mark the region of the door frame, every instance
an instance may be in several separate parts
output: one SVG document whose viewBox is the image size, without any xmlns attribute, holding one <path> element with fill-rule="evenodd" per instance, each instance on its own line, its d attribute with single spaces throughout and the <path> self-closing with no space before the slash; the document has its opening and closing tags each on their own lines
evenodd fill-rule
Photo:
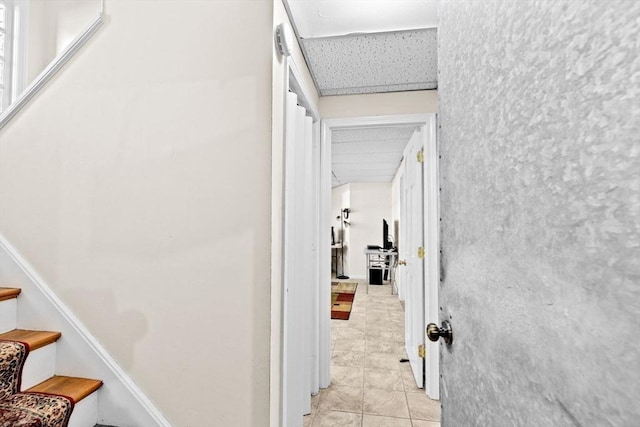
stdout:
<svg viewBox="0 0 640 427">
<path fill-rule="evenodd" d="M 424 234 L 426 255 L 424 259 L 425 283 L 424 302 L 425 312 L 425 327 L 430 322 L 438 323 L 438 293 L 440 269 L 439 244 L 439 199 L 437 123 L 437 115 L 433 113 L 389 115 L 321 119 L 321 154 L 320 177 L 321 184 L 320 201 L 320 243 L 321 247 L 320 268 L 320 289 L 330 282 L 330 256 L 329 233 L 331 221 L 331 134 L 333 130 L 387 126 L 399 126 L 414 125 L 422 127 L 425 168 L 423 188 L 425 192 L 424 197 Z M 439 347 L 436 343 L 426 342 L 427 354 L 425 362 L 426 379 L 425 392 L 431 399 L 439 399 Z M 320 371 L 321 386 L 329 384 L 330 372 L 330 316 L 320 316 L 320 331 L 327 336 L 321 336 L 320 349 L 321 360 Z M 322 292 L 320 302 L 329 308 L 330 296 L 327 290 L 327 299 Z"/>
</svg>

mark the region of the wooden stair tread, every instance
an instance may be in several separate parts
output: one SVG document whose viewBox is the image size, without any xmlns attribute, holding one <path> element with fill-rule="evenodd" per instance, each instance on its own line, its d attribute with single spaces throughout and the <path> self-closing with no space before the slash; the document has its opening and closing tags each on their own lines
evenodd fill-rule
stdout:
<svg viewBox="0 0 640 427">
<path fill-rule="evenodd" d="M 19 341 L 29 344 L 30 352 L 57 341 L 61 336 L 60 332 L 26 330 L 17 329 L 1 334 L 0 335 L 0 340 Z"/>
<path fill-rule="evenodd" d="M 2 301 L 15 298 L 21 293 L 21 289 L 20 288 L 16 288 L 0 287 L 0 301 Z"/>
<path fill-rule="evenodd" d="M 100 388 L 104 384 L 100 380 L 63 376 L 55 376 L 27 390 L 27 392 L 39 392 L 66 396 L 72 398 L 76 403 Z"/>
</svg>

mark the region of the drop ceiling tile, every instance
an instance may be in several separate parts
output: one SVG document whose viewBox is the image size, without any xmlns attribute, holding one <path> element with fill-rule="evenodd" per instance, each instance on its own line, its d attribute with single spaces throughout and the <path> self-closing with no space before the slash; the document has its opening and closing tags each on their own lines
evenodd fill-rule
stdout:
<svg viewBox="0 0 640 427">
<path fill-rule="evenodd" d="M 437 87 L 437 29 L 424 29 L 382 33 L 360 34 L 334 37 L 302 39 L 302 42 L 311 71 L 322 95 L 329 95 L 385 92 L 403 90 L 433 89 Z"/>
</svg>

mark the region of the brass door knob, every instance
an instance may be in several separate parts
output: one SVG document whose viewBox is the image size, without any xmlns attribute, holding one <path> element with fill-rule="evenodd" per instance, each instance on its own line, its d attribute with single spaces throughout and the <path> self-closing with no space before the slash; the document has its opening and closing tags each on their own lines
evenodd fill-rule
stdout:
<svg viewBox="0 0 640 427">
<path fill-rule="evenodd" d="M 450 345 L 453 340 L 453 334 L 451 326 L 449 322 L 445 320 L 442 323 L 442 327 L 438 327 L 438 325 L 434 323 L 428 323 L 426 330 L 426 334 L 430 341 L 437 342 L 439 338 L 443 338 L 446 344 Z"/>
<path fill-rule="evenodd" d="M 406 266 L 407 262 L 406 264 L 406 260 L 399 260 L 398 263 L 398 265 L 401 265 Z"/>
</svg>

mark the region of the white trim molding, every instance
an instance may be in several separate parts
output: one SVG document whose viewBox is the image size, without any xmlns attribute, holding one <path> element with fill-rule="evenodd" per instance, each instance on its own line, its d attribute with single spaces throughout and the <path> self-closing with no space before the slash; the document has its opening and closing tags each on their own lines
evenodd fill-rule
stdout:
<svg viewBox="0 0 640 427">
<path fill-rule="evenodd" d="M 428 253 L 433 255 L 426 261 L 425 302 L 425 324 L 430 321 L 437 322 L 438 316 L 439 254 L 438 227 L 439 210 L 437 133 L 436 131 L 437 117 L 436 113 L 423 113 L 419 114 L 411 114 L 389 115 L 323 119 L 321 127 L 321 137 L 323 153 L 327 153 L 329 161 L 321 167 L 321 179 L 323 183 L 331 182 L 331 131 L 342 129 L 367 128 L 414 125 L 424 130 L 425 168 L 429 171 L 425 175 L 425 199 L 429 198 L 428 208 L 425 212 L 425 233 L 428 244 Z M 435 378 L 437 381 L 427 381 L 425 388 L 426 393 L 429 397 L 437 399 L 439 395 L 439 352 L 437 347 L 429 345 L 429 358 L 425 362 L 428 378 Z M 323 224 L 329 224 L 330 217 L 327 213 L 331 205 L 331 189 L 325 185 L 322 189 L 320 210 L 323 214 Z M 328 362 L 321 372 L 321 378 L 328 382 L 330 375 Z M 320 354 L 328 352 L 329 346 L 326 341 L 320 343 L 326 346 L 320 349 Z M 320 320 L 326 322 L 323 327 L 328 328 L 329 317 Z M 361 278 L 352 275 L 351 278 Z"/>
<path fill-rule="evenodd" d="M 58 330 L 65 338 L 58 343 L 58 356 L 57 369 L 67 370 L 66 365 L 72 365 L 75 373 L 101 379 L 105 385 L 100 389 L 98 422 L 126 427 L 172 427 L 171 423 L 150 400 L 116 361 L 36 271 L 4 237 L 0 234 L 0 282 L 24 289 L 18 299 L 18 327 L 29 327 L 28 321 L 20 320 L 26 313 L 47 321 L 46 325 L 39 326 Z M 74 355 L 78 360 L 62 362 L 58 359 Z"/>
</svg>

